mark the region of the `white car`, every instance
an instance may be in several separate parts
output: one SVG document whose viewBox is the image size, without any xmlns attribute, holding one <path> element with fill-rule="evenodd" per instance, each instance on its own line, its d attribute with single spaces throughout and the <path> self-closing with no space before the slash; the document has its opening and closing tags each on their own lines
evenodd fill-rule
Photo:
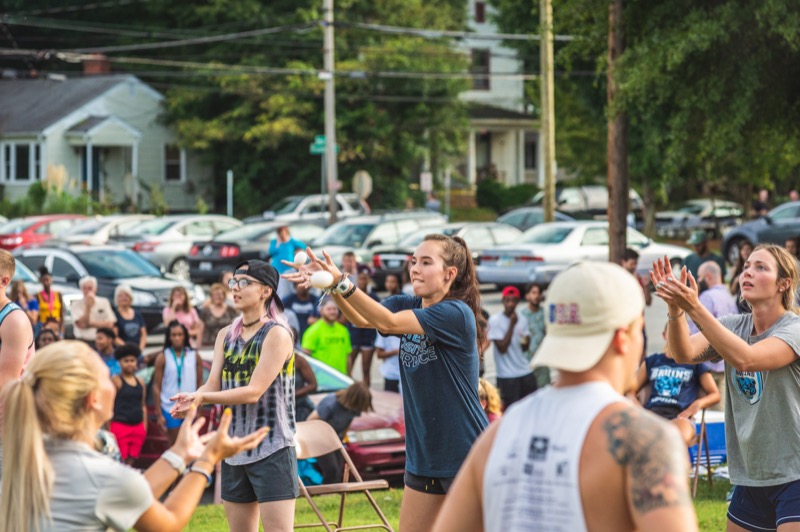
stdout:
<svg viewBox="0 0 800 532">
<path fill-rule="evenodd" d="M 273 205 L 260 216 L 246 218 L 243 222 L 248 223 L 260 221 L 277 221 L 286 223 L 299 222 L 315 223 L 324 226 L 328 226 L 329 210 L 329 195 L 313 194 L 311 195 L 295 195 L 286 197 Z M 336 193 L 335 197 L 338 220 L 360 215 L 364 213 L 364 209 L 357 195 L 352 193 Z"/>
<path fill-rule="evenodd" d="M 477 270 L 479 282 L 495 284 L 502 286 L 509 285 L 523 286 L 534 281 L 547 285 L 553 277 L 577 261 L 609 261 L 608 223 L 601 221 L 573 221 L 540 224 L 525 232 L 516 243 L 483 250 Z M 687 248 L 654 242 L 629 226 L 627 230 L 627 245 L 640 253 L 639 274 L 643 275 L 648 272 L 653 261 L 666 256 L 674 264 L 679 264 L 691 251 Z"/>
<path fill-rule="evenodd" d="M 57 236 L 54 241 L 72 244 L 103 245 L 129 231 L 133 231 L 143 222 L 155 218 L 155 216 L 146 214 L 116 214 L 105 216 L 100 216 L 83 221 L 71 227 Z"/>
</svg>

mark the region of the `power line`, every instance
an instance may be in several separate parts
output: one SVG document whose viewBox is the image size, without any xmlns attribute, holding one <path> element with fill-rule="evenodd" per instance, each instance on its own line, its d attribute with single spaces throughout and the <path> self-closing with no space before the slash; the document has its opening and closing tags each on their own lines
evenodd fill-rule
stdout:
<svg viewBox="0 0 800 532">
<path fill-rule="evenodd" d="M 127 26 L 105 24 L 107 25 L 92 25 L 92 23 L 88 23 L 77 21 L 67 21 L 56 19 L 40 19 L 17 16 L 6 14 L 0 15 L 0 22 L 11 25 L 50 29 L 58 29 L 92 33 L 96 33 L 113 34 L 118 36 L 133 37 L 177 38 L 174 33 L 169 33 L 156 30 L 134 30 Z"/>
<path fill-rule="evenodd" d="M 312 22 L 310 23 L 304 23 L 231 33 L 212 36 L 199 37 L 173 41 L 165 41 L 152 43 L 99 47 L 84 49 L 77 49 L 78 52 L 107 53 L 130 51 L 150 50 L 210 43 L 227 41 L 293 31 L 308 29 L 318 24 Z"/>
<path fill-rule="evenodd" d="M 177 67 L 207 70 L 232 71 L 239 73 L 253 73 L 271 75 L 319 75 L 321 71 L 316 69 L 283 68 L 218 64 L 148 58 L 124 57 L 112 57 L 107 58 L 111 63 L 142 64 L 157 66 Z M 456 72 L 429 72 L 340 70 L 336 70 L 336 75 L 356 79 L 371 77 L 395 79 L 476 79 L 532 80 L 538 78 L 538 74 L 514 73 L 508 72 L 500 73 L 496 72 L 480 73 Z M 78 56 L 78 60 L 84 59 Z"/>
<path fill-rule="evenodd" d="M 0 22 L 0 28 L 10 42 L 14 49 L 19 49 L 19 45 L 10 30 L 6 24 Z M 29 69 L 33 69 L 33 65 L 27 57 L 24 60 Z"/>
<path fill-rule="evenodd" d="M 446 37 L 462 39 L 479 40 L 505 40 L 522 41 L 539 40 L 541 35 L 535 34 L 514 34 L 504 33 L 482 34 L 473 32 L 446 30 L 423 29 L 356 22 L 337 22 L 333 23 L 338 27 L 354 27 L 383 33 L 405 35 L 410 35 L 427 38 L 438 39 Z M 575 37 L 570 35 L 555 35 L 553 40 L 560 41 L 570 41 L 575 40 Z"/>
<path fill-rule="evenodd" d="M 150 0 L 109 0 L 111 1 L 79 4 L 75 5 L 33 10 L 13 13 L 14 15 L 23 16 L 71 12 L 109 7 L 115 7 L 139 3 L 145 2 Z"/>
<path fill-rule="evenodd" d="M 218 75 L 225 72 L 231 72 L 239 74 L 276 75 L 306 75 L 319 76 L 322 71 L 315 68 L 300 68 L 266 67 L 251 65 L 240 65 L 139 57 L 119 57 L 111 56 L 106 58 L 111 63 L 132 64 L 184 68 L 194 70 L 188 75 Z M 444 72 L 365 70 L 346 70 L 338 69 L 334 74 L 339 77 L 354 79 L 378 78 L 393 79 L 433 79 L 437 80 L 458 79 L 472 80 L 485 79 L 525 81 L 539 79 L 539 73 L 501 72 Z M 15 49 L 0 49 L 0 56 L 34 57 L 38 59 L 56 58 L 69 63 L 77 63 L 94 58 L 90 55 L 73 52 L 42 51 Z M 586 72 L 564 72 L 563 75 L 586 75 Z M 176 72 L 168 75 L 178 75 Z"/>
</svg>

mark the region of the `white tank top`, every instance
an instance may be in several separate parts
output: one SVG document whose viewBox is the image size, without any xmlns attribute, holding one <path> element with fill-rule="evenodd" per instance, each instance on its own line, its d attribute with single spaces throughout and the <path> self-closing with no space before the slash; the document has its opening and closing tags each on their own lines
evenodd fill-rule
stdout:
<svg viewBox="0 0 800 532">
<path fill-rule="evenodd" d="M 180 392 L 193 392 L 197 390 L 196 357 L 196 351 L 190 348 L 185 348 L 181 358 L 181 351 L 174 352 L 171 348 L 167 348 L 163 351 L 165 359 L 165 364 L 163 372 L 161 395 L 160 401 L 163 408 L 169 411 L 175 403 L 168 399 Z M 180 368 L 180 378 L 179 375 L 179 366 Z"/>
<path fill-rule="evenodd" d="M 585 437 L 591 424 L 602 409 L 614 402 L 626 401 L 606 382 L 592 382 L 563 388 L 549 387 L 526 398 L 512 406 L 503 417 L 487 461 L 483 484 L 483 505 L 484 527 L 487 532 L 545 531 L 550 532 L 577 532 L 586 530 L 580 493 L 578 467 Z"/>
</svg>

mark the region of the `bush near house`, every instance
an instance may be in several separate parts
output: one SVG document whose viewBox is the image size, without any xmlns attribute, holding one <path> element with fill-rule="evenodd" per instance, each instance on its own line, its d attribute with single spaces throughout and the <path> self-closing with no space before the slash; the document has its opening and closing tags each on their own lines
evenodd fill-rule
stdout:
<svg viewBox="0 0 800 532">
<path fill-rule="evenodd" d="M 45 214 L 109 214 L 118 210 L 114 206 L 106 202 L 94 201 L 88 193 L 83 193 L 77 197 L 38 181 L 30 185 L 26 196 L 15 201 L 4 199 L 0 201 L 0 213 L 10 219 L 27 216 Z"/>
<path fill-rule="evenodd" d="M 516 185 L 509 187 L 498 181 L 491 179 L 486 179 L 478 183 L 476 195 L 477 202 L 479 207 L 484 207 L 493 209 L 496 213 L 500 214 L 514 207 L 521 205 L 539 191 L 538 187 L 533 184 L 528 184 Z"/>
</svg>

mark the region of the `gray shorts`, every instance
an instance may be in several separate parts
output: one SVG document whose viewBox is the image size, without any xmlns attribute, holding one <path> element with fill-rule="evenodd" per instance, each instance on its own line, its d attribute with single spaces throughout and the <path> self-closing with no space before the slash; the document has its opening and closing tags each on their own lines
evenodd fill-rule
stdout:
<svg viewBox="0 0 800 532">
<path fill-rule="evenodd" d="M 286 447 L 258 461 L 242 465 L 230 465 L 223 461 L 221 469 L 221 498 L 225 501 L 236 503 L 259 503 L 293 499 L 299 495 L 297 463 L 295 447 Z"/>
</svg>

